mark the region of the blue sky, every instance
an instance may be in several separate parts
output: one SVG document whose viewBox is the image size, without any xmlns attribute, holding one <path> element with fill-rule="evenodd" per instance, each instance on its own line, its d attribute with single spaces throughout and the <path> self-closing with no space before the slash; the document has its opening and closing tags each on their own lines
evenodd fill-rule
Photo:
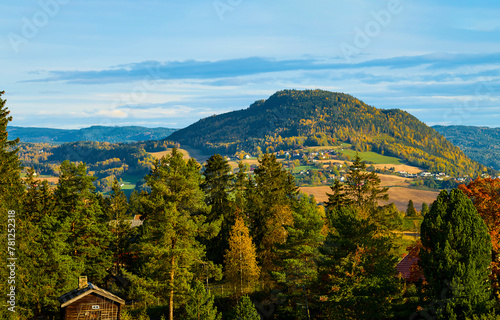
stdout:
<svg viewBox="0 0 500 320">
<path fill-rule="evenodd" d="M 348 93 L 377 108 L 399 108 L 410 112 L 429 125 L 446 124 L 500 126 L 500 6 L 497 1 L 363 0 L 340 1 L 324 0 L 299 1 L 295 0 L 213 0 L 173 1 L 42 0 L 4 4 L 0 24 L 0 57 L 2 64 L 0 87 L 14 118 L 12 125 L 64 128 L 78 128 L 94 125 L 136 125 L 181 128 L 210 115 L 246 108 L 256 100 L 264 99 L 281 89 L 322 89 Z"/>
</svg>

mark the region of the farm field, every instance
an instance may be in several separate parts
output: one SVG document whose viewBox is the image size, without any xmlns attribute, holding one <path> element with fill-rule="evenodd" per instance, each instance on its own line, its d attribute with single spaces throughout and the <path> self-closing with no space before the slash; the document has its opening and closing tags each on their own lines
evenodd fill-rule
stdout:
<svg viewBox="0 0 500 320">
<path fill-rule="evenodd" d="M 171 148 L 167 149 L 168 150 L 157 152 L 149 152 L 149 154 L 153 156 L 155 159 L 159 159 L 171 153 L 172 149 Z M 187 159 L 191 158 L 190 154 L 187 150 L 183 149 L 177 149 L 183 154 L 183 158 L 185 159 Z"/>
<path fill-rule="evenodd" d="M 381 180 L 381 186 L 390 187 L 388 192 L 390 200 L 379 204 L 383 205 L 394 202 L 399 210 L 406 210 L 408 202 L 411 199 L 414 203 L 415 209 L 420 210 L 423 202 L 430 204 L 437 198 L 438 192 L 434 191 L 418 190 L 409 188 L 409 179 L 395 175 L 385 174 L 378 174 Z M 420 168 L 403 164 L 397 158 L 380 155 L 373 152 L 358 152 L 359 156 L 364 160 L 374 162 L 374 167 L 382 169 L 387 168 L 393 168 L 397 171 L 404 171 L 408 173 L 415 174 L 424 171 Z M 317 202 L 325 202 L 328 198 L 326 193 L 331 191 L 329 186 L 315 186 L 311 187 L 299 187 L 301 191 L 314 196 Z M 183 149 L 179 149 L 184 155 L 185 160 L 193 156 L 202 165 L 210 156 L 203 153 L 199 150 L 184 146 Z M 124 190 L 128 195 L 139 177 L 124 177 Z M 253 158 L 240 160 L 245 164 L 249 165 L 258 165 L 258 158 L 252 157 Z M 332 159 L 328 160 L 318 160 L 326 164 L 330 162 L 339 164 L 352 163 L 349 161 Z M 159 158 L 171 152 L 171 149 L 166 151 L 151 153 L 155 158 Z M 314 167 L 310 166 L 299 166 L 294 169 L 294 173 Z M 239 160 L 231 160 L 229 163 L 233 170 L 237 168 Z M 353 157 L 355 156 L 356 152 L 352 150 L 348 150 L 344 149 L 343 153 Z M 312 149 L 315 151 L 328 149 L 333 147 L 320 147 Z M 282 158 L 278 161 L 284 161 Z M 130 191 L 125 189 L 131 188 Z"/>
<path fill-rule="evenodd" d="M 36 176 L 38 177 L 36 178 L 40 180 L 45 180 L 49 182 L 50 183 L 57 184 L 59 179 L 59 177 L 45 175 Z"/>
<path fill-rule="evenodd" d="M 394 202 L 399 210 L 406 210 L 408 202 L 411 199 L 414 203 L 415 208 L 420 212 L 422 203 L 425 202 L 430 205 L 438 196 L 439 192 L 412 189 L 404 187 L 390 187 L 388 192 L 389 196 L 389 201 L 380 202 L 380 205 L 385 205 Z M 329 186 L 318 186 L 316 187 L 299 187 L 300 191 L 314 196 L 317 202 L 326 202 L 328 199 L 327 193 L 331 193 L 331 190 Z"/>
<path fill-rule="evenodd" d="M 406 178 L 399 176 L 387 174 L 378 174 L 378 175 L 381 180 L 381 186 L 386 187 L 398 186 L 409 187 L 408 178 Z"/>
<path fill-rule="evenodd" d="M 389 196 L 389 201 L 385 201 L 380 203 L 382 205 L 388 204 L 392 202 L 397 206 L 399 210 L 406 210 L 410 198 L 414 203 L 415 208 L 419 211 L 421 210 L 422 203 L 425 202 L 430 205 L 438 196 L 439 192 L 435 191 L 430 191 L 413 189 L 401 187 L 391 187 L 388 192 Z"/>
</svg>

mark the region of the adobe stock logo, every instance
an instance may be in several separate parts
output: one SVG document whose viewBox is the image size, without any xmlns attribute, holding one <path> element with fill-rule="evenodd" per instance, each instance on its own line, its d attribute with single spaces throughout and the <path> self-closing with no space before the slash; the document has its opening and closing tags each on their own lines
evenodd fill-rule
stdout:
<svg viewBox="0 0 500 320">
<path fill-rule="evenodd" d="M 40 0 L 38 3 L 40 9 L 33 14 L 30 19 L 24 16 L 21 20 L 22 21 L 22 25 L 20 29 L 20 33 L 14 33 L 12 32 L 7 35 L 12 48 L 17 54 L 20 50 L 20 47 L 27 44 L 32 39 L 38 35 L 39 31 L 49 23 L 51 19 L 59 14 L 61 5 L 67 5 L 71 0 Z"/>
<path fill-rule="evenodd" d="M 353 56 L 361 53 L 363 49 L 369 46 L 374 38 L 378 37 L 384 29 L 388 27 L 393 22 L 393 16 L 397 15 L 403 12 L 403 7 L 400 0 L 388 0 L 386 8 L 377 12 L 372 10 L 370 14 L 373 19 L 366 23 L 363 28 L 355 25 L 354 30 L 355 34 L 352 43 L 344 42 L 340 43 L 340 48 L 346 60 L 350 61 Z"/>
<path fill-rule="evenodd" d="M 234 11 L 236 7 L 240 6 L 242 4 L 243 0 L 214 0 L 213 2 L 213 6 L 216 12 L 219 17 L 220 21 L 224 21 L 224 17 L 227 12 Z"/>
</svg>

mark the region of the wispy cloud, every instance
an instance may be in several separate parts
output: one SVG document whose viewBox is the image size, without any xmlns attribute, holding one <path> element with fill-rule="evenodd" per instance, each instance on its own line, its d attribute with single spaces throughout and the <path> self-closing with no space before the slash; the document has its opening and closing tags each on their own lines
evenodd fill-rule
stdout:
<svg viewBox="0 0 500 320">
<path fill-rule="evenodd" d="M 25 82 L 50 82 L 59 81 L 76 84 L 91 84 L 131 82 L 146 79 L 150 81 L 189 79 L 222 79 L 268 73 L 291 71 L 350 70 L 382 67 L 392 69 L 403 69 L 417 67 L 425 67 L 430 70 L 453 68 L 464 66 L 493 65 L 500 65 L 500 53 L 491 53 L 489 54 L 430 54 L 414 56 L 406 56 L 367 60 L 355 63 L 331 62 L 318 59 L 308 59 L 278 60 L 260 57 L 254 57 L 213 61 L 199 61 L 195 60 L 162 62 L 158 61 L 148 61 L 114 66 L 107 69 L 90 71 L 62 71 L 54 70 L 48 71 L 48 75 L 44 78 L 26 80 Z M 214 85 L 220 85 L 221 82 L 214 82 Z M 238 82 L 226 82 L 222 83 L 231 83 L 238 84 Z"/>
</svg>

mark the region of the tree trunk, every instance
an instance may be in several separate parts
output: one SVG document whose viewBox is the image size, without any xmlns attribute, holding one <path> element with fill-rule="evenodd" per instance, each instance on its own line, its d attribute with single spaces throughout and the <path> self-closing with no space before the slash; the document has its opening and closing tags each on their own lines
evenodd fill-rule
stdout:
<svg viewBox="0 0 500 320">
<path fill-rule="evenodd" d="M 169 320 L 173 320 L 174 302 L 174 282 L 175 268 L 174 263 L 175 265 L 175 258 L 176 257 L 172 256 L 171 261 L 170 281 L 170 286 L 169 307 Z"/>
</svg>

